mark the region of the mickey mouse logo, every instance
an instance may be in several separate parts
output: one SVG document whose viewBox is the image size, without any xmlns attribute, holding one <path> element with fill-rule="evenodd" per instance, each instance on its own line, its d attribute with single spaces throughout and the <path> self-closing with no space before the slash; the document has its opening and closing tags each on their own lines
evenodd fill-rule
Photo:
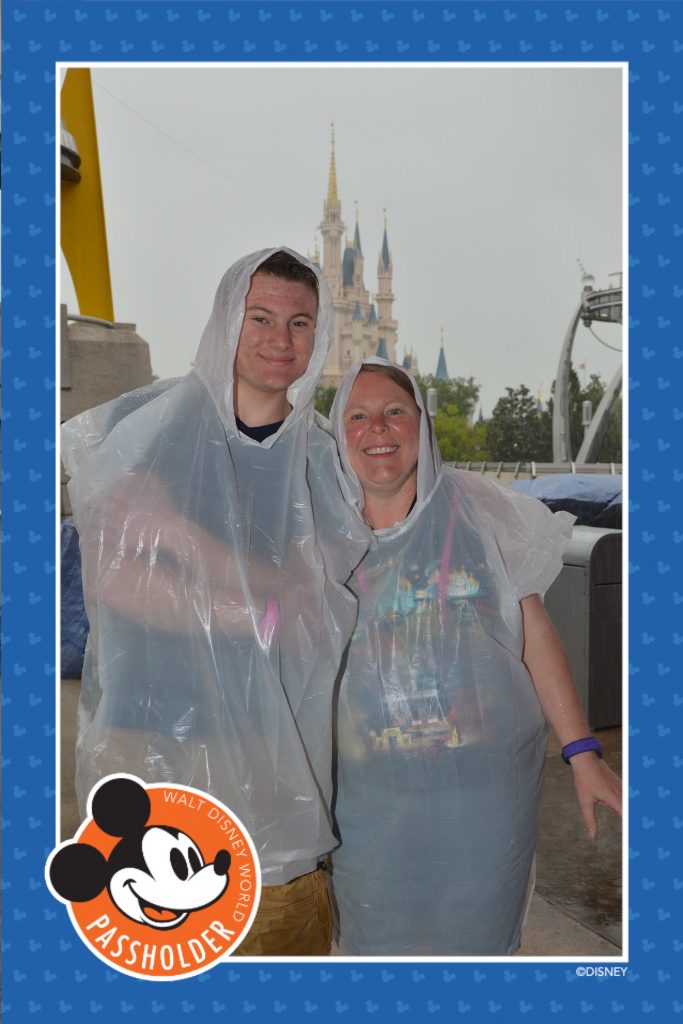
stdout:
<svg viewBox="0 0 683 1024">
<path fill-rule="evenodd" d="M 92 802 L 92 818 L 105 834 L 121 838 L 107 859 L 97 847 L 81 842 L 68 843 L 57 850 L 50 864 L 49 873 L 53 889 L 62 899 L 73 902 L 90 901 L 106 887 L 113 904 L 130 919 L 160 929 L 175 928 L 192 912 L 208 906 L 218 900 L 229 884 L 230 853 L 225 848 L 219 851 L 212 864 L 205 864 L 201 851 L 191 837 L 178 829 L 163 825 L 146 826 L 151 813 L 151 801 L 145 789 L 133 779 L 114 778 L 96 790 Z"/>
<path fill-rule="evenodd" d="M 241 823 L 228 810 L 206 794 L 186 787 L 160 784 L 147 786 L 133 776 L 118 775 L 105 778 L 90 794 L 89 817 L 74 838 L 53 851 L 46 866 L 46 880 L 53 895 L 67 904 L 73 923 L 87 945 L 108 964 L 137 977 L 169 980 L 199 973 L 233 951 L 246 934 L 256 912 L 260 890 L 260 872 L 255 849 Z"/>
</svg>

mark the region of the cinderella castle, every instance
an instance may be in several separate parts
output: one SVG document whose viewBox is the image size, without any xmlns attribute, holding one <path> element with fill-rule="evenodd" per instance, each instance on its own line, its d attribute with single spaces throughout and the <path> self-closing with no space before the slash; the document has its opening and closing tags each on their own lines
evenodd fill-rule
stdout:
<svg viewBox="0 0 683 1024">
<path fill-rule="evenodd" d="M 323 220 L 319 227 L 323 242 L 322 263 L 318 250 L 310 259 L 320 267 L 331 289 L 335 315 L 334 339 L 329 353 L 321 383 L 325 386 L 337 386 L 348 367 L 363 358 L 375 355 L 396 361 L 398 324 L 391 313 L 395 297 L 392 291 L 393 265 L 388 241 L 385 216 L 384 232 L 377 265 L 377 289 L 373 295 L 366 289 L 364 281 L 364 259 L 357 213 L 353 241 L 345 240 L 342 253 L 342 239 L 347 227 L 343 224 L 337 183 L 334 135 L 333 131 L 327 193 L 323 208 Z M 403 366 L 417 371 L 417 359 L 411 354 L 403 358 Z"/>
</svg>

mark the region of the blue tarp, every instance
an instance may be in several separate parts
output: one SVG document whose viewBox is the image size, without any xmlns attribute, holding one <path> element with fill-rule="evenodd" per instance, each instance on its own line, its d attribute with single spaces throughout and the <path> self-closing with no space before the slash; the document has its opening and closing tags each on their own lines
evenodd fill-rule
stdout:
<svg viewBox="0 0 683 1024">
<path fill-rule="evenodd" d="M 84 607 L 81 572 L 81 563 L 78 536 L 72 516 L 62 521 L 61 530 L 61 651 L 60 666 L 62 678 L 80 678 L 82 671 L 85 646 L 89 630 L 89 624 Z"/>
<path fill-rule="evenodd" d="M 622 475 L 561 473 L 539 476 L 532 480 L 518 480 L 510 484 L 514 489 L 538 498 L 553 511 L 567 511 L 577 516 L 577 525 L 620 529 L 622 525 Z"/>
</svg>

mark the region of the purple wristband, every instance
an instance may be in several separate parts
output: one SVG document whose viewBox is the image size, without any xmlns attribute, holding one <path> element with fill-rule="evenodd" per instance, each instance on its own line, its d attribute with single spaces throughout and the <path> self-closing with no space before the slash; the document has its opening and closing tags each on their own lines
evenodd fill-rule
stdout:
<svg viewBox="0 0 683 1024">
<path fill-rule="evenodd" d="M 575 755 L 583 752 L 592 751 L 596 753 L 600 759 L 603 757 L 603 752 L 599 741 L 593 737 L 588 737 L 571 742 L 562 748 L 562 757 L 566 764 L 570 764 L 570 758 Z"/>
</svg>

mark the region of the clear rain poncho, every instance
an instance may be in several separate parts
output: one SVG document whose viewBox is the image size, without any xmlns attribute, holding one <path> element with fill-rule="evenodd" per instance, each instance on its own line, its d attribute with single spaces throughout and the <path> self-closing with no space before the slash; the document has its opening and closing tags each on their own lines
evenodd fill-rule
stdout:
<svg viewBox="0 0 683 1024">
<path fill-rule="evenodd" d="M 315 868 L 317 860 L 335 846 L 330 820 L 333 685 L 356 618 L 356 601 L 344 584 L 367 548 L 370 534 L 341 497 L 335 441 L 319 424 L 313 408 L 316 382 L 323 368 L 331 335 L 332 305 L 328 287 L 316 266 L 320 295 L 314 347 L 307 373 L 288 390 L 292 411 L 276 433 L 260 444 L 238 432 L 233 411 L 233 367 L 251 275 L 275 248 L 239 260 L 223 275 L 192 371 L 182 379 L 153 384 L 76 417 L 63 427 L 62 450 L 82 552 L 84 587 L 90 631 L 83 676 L 77 740 L 77 791 L 82 812 L 91 786 L 104 775 L 124 770 L 151 782 L 172 781 L 204 790 L 224 802 L 246 825 L 258 850 L 265 885 L 279 884 Z"/>
<path fill-rule="evenodd" d="M 348 955 L 479 956 L 512 954 L 517 947 L 530 887 L 547 727 L 529 674 L 522 661 L 523 637 L 520 598 L 545 591 L 559 571 L 574 516 L 550 513 L 544 505 L 470 472 L 442 468 L 429 417 L 413 382 L 421 417 L 416 505 L 397 527 L 375 530 L 376 540 L 349 582 L 359 600 L 359 616 L 341 686 L 338 719 L 338 788 L 335 812 L 342 844 L 333 854 L 333 881 L 339 912 L 341 952 Z M 362 492 L 349 461 L 342 418 L 360 363 L 344 376 L 331 415 L 343 465 L 360 515 L 363 507 Z M 364 361 L 387 366 L 386 361 L 375 358 Z"/>
</svg>

